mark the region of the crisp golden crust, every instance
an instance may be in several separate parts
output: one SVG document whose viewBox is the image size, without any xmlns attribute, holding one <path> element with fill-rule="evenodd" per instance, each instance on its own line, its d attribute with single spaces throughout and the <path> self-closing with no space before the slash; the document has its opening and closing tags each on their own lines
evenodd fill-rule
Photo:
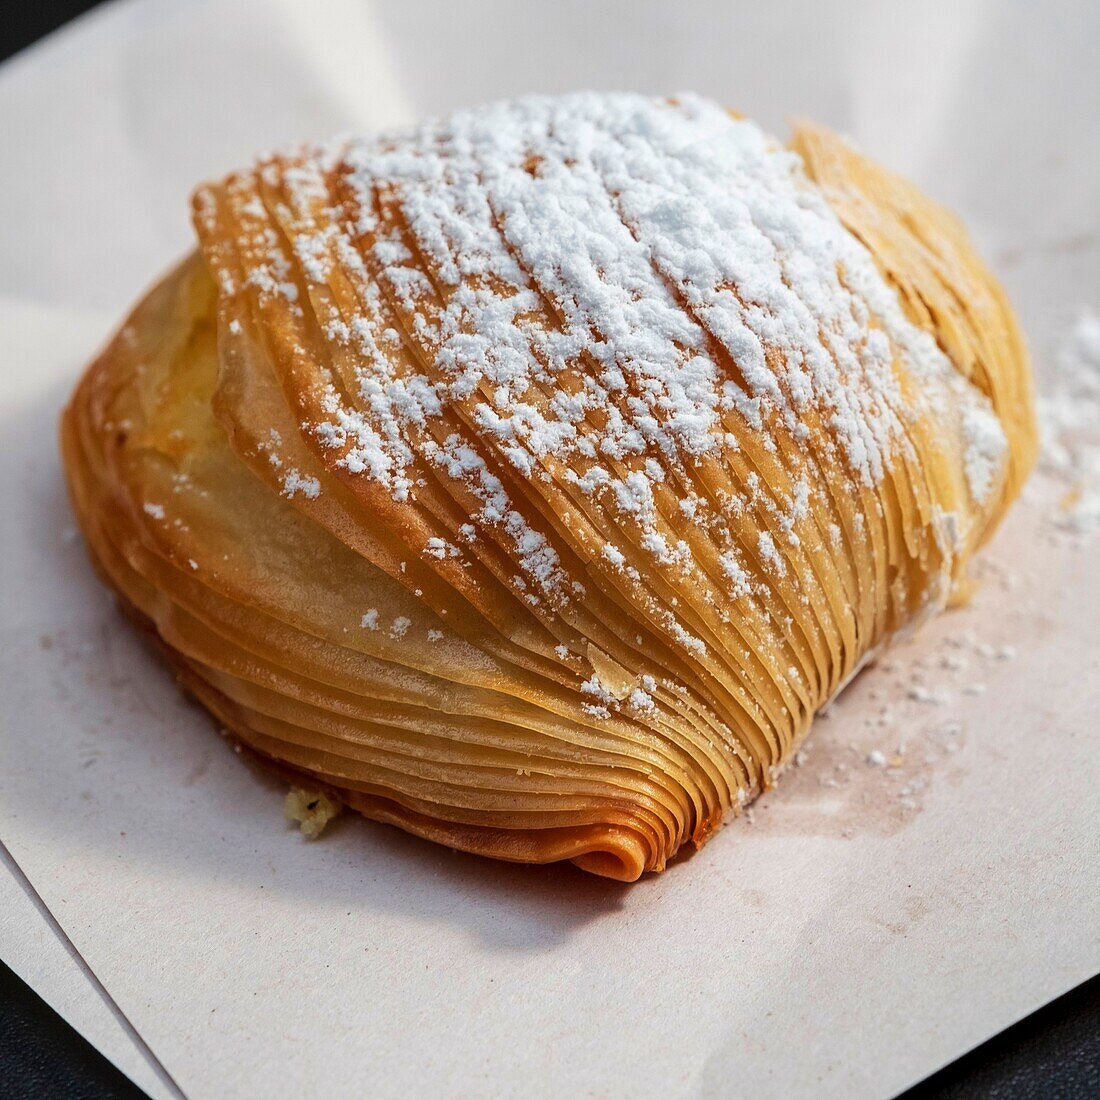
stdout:
<svg viewBox="0 0 1100 1100">
<path fill-rule="evenodd" d="M 570 859 L 592 872 L 629 881 L 664 866 L 686 840 L 701 844 L 724 817 L 770 785 L 822 706 L 878 646 L 946 601 L 971 556 L 1017 491 L 1034 455 L 1034 430 L 1026 356 L 1005 300 L 950 217 L 819 129 L 801 127 L 794 142 L 803 162 L 709 105 L 586 97 L 530 103 L 457 120 L 398 139 L 272 158 L 195 196 L 200 249 L 153 289 L 81 381 L 61 425 L 70 494 L 98 570 L 162 642 L 183 683 L 246 748 L 297 780 L 315 783 L 366 815 L 454 847 L 527 863 Z M 719 151 L 698 155 L 698 127 Z M 627 152 L 601 156 L 600 140 Z"/>
<path fill-rule="evenodd" d="M 956 218 L 923 195 L 913 184 L 863 157 L 824 128 L 805 122 L 796 125 L 792 145 L 846 227 L 868 247 L 913 321 L 933 335 L 962 375 L 988 397 L 1012 445 L 1008 453 L 1008 471 L 993 518 L 984 526 L 984 537 L 989 537 L 1031 471 L 1038 449 L 1033 387 L 1026 345 L 1006 294 L 975 253 L 964 228 Z"/>
</svg>

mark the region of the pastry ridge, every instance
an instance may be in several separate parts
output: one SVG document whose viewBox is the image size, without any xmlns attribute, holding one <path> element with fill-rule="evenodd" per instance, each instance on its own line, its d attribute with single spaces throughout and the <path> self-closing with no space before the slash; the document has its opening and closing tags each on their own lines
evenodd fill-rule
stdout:
<svg viewBox="0 0 1100 1100">
<path fill-rule="evenodd" d="M 813 716 L 881 647 L 946 605 L 1031 469 L 1037 441 L 1027 352 L 1009 304 L 953 217 L 821 127 L 799 122 L 789 147 L 707 100 L 587 94 L 496 103 L 398 133 L 276 153 L 194 193 L 197 250 L 153 288 L 82 378 L 61 421 L 62 454 L 75 510 L 96 567 L 132 615 L 157 637 L 182 682 L 244 748 L 296 782 L 322 789 L 361 813 L 456 848 L 527 863 L 570 859 L 589 872 L 629 881 L 658 869 L 770 786 L 807 733 Z"/>
</svg>

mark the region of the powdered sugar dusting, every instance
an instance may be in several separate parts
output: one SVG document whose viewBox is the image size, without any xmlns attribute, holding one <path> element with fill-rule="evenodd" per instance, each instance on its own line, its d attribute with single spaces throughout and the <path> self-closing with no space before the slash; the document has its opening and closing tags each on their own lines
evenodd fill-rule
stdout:
<svg viewBox="0 0 1100 1100">
<path fill-rule="evenodd" d="M 994 486 L 999 472 L 1003 467 L 1008 445 L 1001 425 L 991 410 L 976 405 L 964 411 L 962 422 L 966 446 L 965 459 L 965 472 L 972 495 L 979 501 L 987 500 Z"/>
<path fill-rule="evenodd" d="M 266 257 L 246 274 L 250 286 L 301 314 L 300 281 L 343 376 L 322 375 L 324 416 L 304 426 L 337 466 L 384 489 L 399 504 L 420 502 L 426 483 L 442 483 L 466 515 L 411 548 L 435 568 L 457 570 L 485 560 L 526 605 L 559 610 L 584 598 L 590 573 L 640 590 L 639 553 L 667 577 L 752 601 L 754 573 L 803 577 L 793 563 L 815 521 L 808 504 L 811 480 L 798 467 L 811 420 L 819 427 L 822 459 L 842 469 L 853 493 L 874 487 L 914 451 L 905 423 L 930 407 L 958 409 L 967 446 L 965 475 L 975 498 L 985 500 L 1001 478 L 1007 444 L 986 398 L 964 382 L 930 336 L 912 325 L 866 249 L 842 225 L 795 155 L 753 125 L 696 96 L 660 101 L 632 95 L 582 94 L 496 104 L 428 122 L 407 133 L 350 141 L 263 164 L 258 177 L 289 195 L 289 205 L 242 197 L 236 214 Z M 645 595 L 647 618 L 686 653 L 706 657 L 709 636 L 672 596 Z M 741 455 L 751 442 L 754 454 L 781 455 L 791 484 L 764 479 Z M 289 469 L 281 481 L 286 496 L 316 499 L 317 481 Z M 564 517 L 555 525 L 528 504 L 537 491 Z M 201 194 L 196 205 L 199 219 L 215 217 L 215 203 Z M 837 548 L 844 536 L 832 523 L 829 540 Z M 729 519 L 754 516 L 736 529 Z"/>
<path fill-rule="evenodd" d="M 1083 307 L 1068 327 L 1055 356 L 1055 370 L 1049 386 L 1038 399 L 1038 411 L 1043 440 L 1041 470 L 1061 483 L 1062 491 L 1054 519 L 1054 527 L 1072 536 L 1084 536 L 1100 531 L 1100 314 Z"/>
<path fill-rule="evenodd" d="M 282 478 L 284 496 L 292 497 L 299 493 L 309 499 L 316 499 L 320 494 L 321 489 L 319 481 L 313 477 L 303 477 L 297 469 L 291 469 Z"/>
</svg>

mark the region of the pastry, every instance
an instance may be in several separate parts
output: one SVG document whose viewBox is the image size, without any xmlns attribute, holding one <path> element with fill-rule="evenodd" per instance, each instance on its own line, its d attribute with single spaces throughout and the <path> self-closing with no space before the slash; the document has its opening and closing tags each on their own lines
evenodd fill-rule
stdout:
<svg viewBox="0 0 1100 1100">
<path fill-rule="evenodd" d="M 1027 357 L 1012 309 L 953 217 L 822 127 L 799 124 L 788 147 L 708 100 L 584 94 L 495 104 L 398 133 L 273 154 L 193 195 L 197 249 L 148 294 L 82 379 L 62 419 L 62 449 L 72 500 L 95 564 L 130 613 L 158 639 L 182 682 L 241 746 L 296 784 L 293 813 L 316 832 L 337 803 L 446 845 L 517 862 L 571 860 L 589 872 L 629 881 L 663 867 L 687 841 L 697 845 L 774 781 L 806 735 L 814 714 L 883 646 L 947 605 L 1027 475 L 1037 446 Z"/>
</svg>

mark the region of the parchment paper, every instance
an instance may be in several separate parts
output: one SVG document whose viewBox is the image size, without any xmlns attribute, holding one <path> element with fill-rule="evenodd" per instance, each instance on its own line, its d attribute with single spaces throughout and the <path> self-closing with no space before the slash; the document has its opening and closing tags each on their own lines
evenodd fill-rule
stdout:
<svg viewBox="0 0 1100 1100">
<path fill-rule="evenodd" d="M 82 956 L 188 1096 L 461 1094 L 814 1095 L 889 1095 L 1097 971 L 1100 861 L 1095 715 L 1100 696 L 1100 588 L 1094 576 L 1095 541 L 1053 537 L 1049 486 L 1039 481 L 996 539 L 973 607 L 943 618 L 856 682 L 812 735 L 808 755 L 755 810 L 693 857 L 631 888 L 590 879 L 567 868 L 516 868 L 471 858 L 350 818 L 312 845 L 281 825 L 281 788 L 239 762 L 121 620 L 86 565 L 63 498 L 54 443 L 56 412 L 105 327 L 190 240 L 185 199 L 194 181 L 230 168 L 264 145 L 394 121 L 503 95 L 576 88 L 694 89 L 732 103 L 780 132 L 784 113 L 808 113 L 843 130 L 958 210 L 1009 287 L 1043 371 L 1073 310 L 1100 302 L 1097 212 L 1099 87 L 1090 59 L 1100 17 L 1090 4 L 995 4 L 909 5 L 581 4 L 135 2 L 114 5 L 0 70 L 0 195 L 14 215 L 0 221 L 0 321 L 6 338 L 0 413 L 5 494 L 0 541 L 6 579 L 1 660 L 0 836 Z"/>
</svg>

